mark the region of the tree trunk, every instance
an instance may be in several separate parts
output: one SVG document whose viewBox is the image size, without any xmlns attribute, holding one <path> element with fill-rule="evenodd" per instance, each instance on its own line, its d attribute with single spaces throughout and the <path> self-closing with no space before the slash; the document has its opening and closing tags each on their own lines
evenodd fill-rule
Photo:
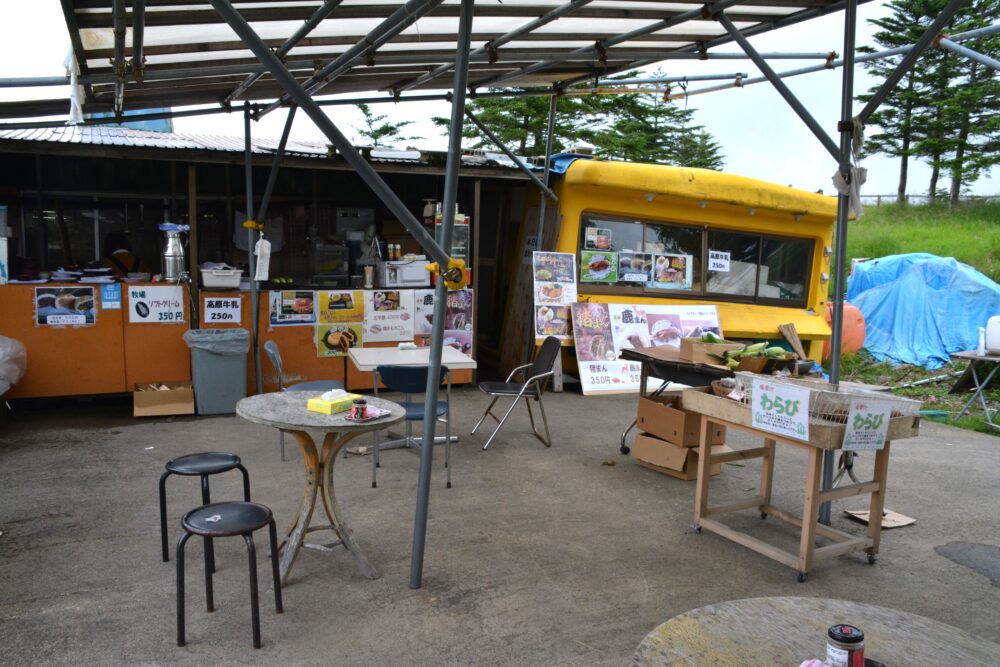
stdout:
<svg viewBox="0 0 1000 667">
<path fill-rule="evenodd" d="M 964 156 L 970 130 L 970 114 L 968 106 L 964 106 L 961 118 L 961 123 L 959 131 L 959 141 L 951 167 L 950 207 L 954 209 L 958 205 L 964 173 Z M 969 86 L 974 87 L 977 81 L 977 63 L 973 62 L 970 69 Z"/>
<path fill-rule="evenodd" d="M 906 102 L 903 108 L 903 116 L 901 130 L 901 139 L 900 154 L 901 158 L 897 196 L 897 203 L 904 205 L 908 202 L 906 194 L 908 174 L 908 162 L 912 131 L 911 127 L 913 104 L 911 96 L 914 84 L 914 79 L 912 71 L 907 76 L 907 84 L 906 89 L 907 93 Z"/>
<path fill-rule="evenodd" d="M 940 173 L 940 167 L 939 162 L 940 156 L 936 154 L 932 156 L 932 169 L 928 193 L 928 203 L 933 206 L 936 202 L 937 185 Z"/>
</svg>

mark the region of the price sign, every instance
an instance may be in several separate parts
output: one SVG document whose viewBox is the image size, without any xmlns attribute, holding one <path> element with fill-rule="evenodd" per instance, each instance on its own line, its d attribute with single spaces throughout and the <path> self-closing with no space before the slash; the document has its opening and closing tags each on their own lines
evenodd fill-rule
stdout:
<svg viewBox="0 0 1000 667">
<path fill-rule="evenodd" d="M 240 324 L 242 319 L 241 308 L 242 302 L 239 297 L 225 298 L 207 297 L 203 299 L 203 322 L 209 324 L 225 324 L 229 323 Z"/>
<path fill-rule="evenodd" d="M 843 443 L 843 449 L 856 451 L 869 450 L 879 450 L 883 449 L 887 434 L 892 410 L 891 405 L 883 402 L 863 400 L 853 400 L 850 406 Z"/>
<path fill-rule="evenodd" d="M 630 393 L 639 390 L 641 375 L 641 364 L 635 362 L 619 361 L 609 361 L 605 362 L 578 362 L 581 383 L 586 394 Z"/>
<path fill-rule="evenodd" d="M 810 391 L 806 388 L 754 378 L 752 386 L 752 427 L 765 431 L 804 441 L 809 440 L 809 423 L 808 418 Z"/>
<path fill-rule="evenodd" d="M 182 287 L 178 285 L 166 286 L 130 286 L 128 290 L 129 308 L 129 323 L 162 323 L 166 324 L 181 323 L 185 321 L 183 304 L 184 294 Z"/>
<path fill-rule="evenodd" d="M 730 252 L 719 251 L 715 250 L 709 250 L 708 257 L 708 268 L 710 271 L 725 272 L 730 272 Z"/>
</svg>

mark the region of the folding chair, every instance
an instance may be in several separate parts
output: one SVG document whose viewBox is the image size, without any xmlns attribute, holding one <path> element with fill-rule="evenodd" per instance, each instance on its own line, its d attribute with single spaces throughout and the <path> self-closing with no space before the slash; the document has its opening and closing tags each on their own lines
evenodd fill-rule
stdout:
<svg viewBox="0 0 1000 667">
<path fill-rule="evenodd" d="M 426 393 L 429 366 L 379 365 L 374 372 L 374 395 L 378 398 L 378 386 L 380 381 L 388 390 L 404 394 L 404 400 L 398 403 L 405 409 L 406 434 L 396 447 L 423 447 L 422 438 L 414 438 L 412 430 L 413 422 L 425 420 L 425 404 L 423 400 L 411 400 L 412 395 Z M 448 368 L 441 365 L 439 382 L 446 382 L 446 400 L 437 402 L 434 418 L 446 424 L 445 447 L 446 487 L 451 489 L 451 475 L 450 456 L 451 452 L 450 401 L 451 376 Z M 372 478 L 372 489 L 377 487 L 377 469 L 380 465 L 380 436 L 377 430 L 374 434 Z"/>
<path fill-rule="evenodd" d="M 321 393 L 335 389 L 345 389 L 342 382 L 334 380 L 319 380 L 296 383 L 286 387 L 284 383 L 283 364 L 277 343 L 271 339 L 264 343 L 263 347 L 276 373 L 279 391 L 314 391 Z M 279 436 L 281 460 L 286 461 L 284 431 L 279 431 Z"/>
<path fill-rule="evenodd" d="M 544 341 L 534 362 L 514 369 L 505 382 L 483 382 L 479 384 L 479 389 L 493 398 L 482 417 L 470 433 L 475 434 L 488 415 L 499 423 L 483 447 L 487 449 L 521 398 L 525 400 L 533 433 L 547 448 L 552 445 L 542 399 L 545 387 L 549 379 L 553 374 L 553 368 L 560 351 L 560 342 L 555 336 L 549 336 Z M 491 411 L 500 396 L 514 396 L 514 401 L 502 418 L 498 419 Z M 545 438 L 536 429 L 530 404 L 530 399 L 537 400 L 545 431 Z M 514 376 L 523 371 L 525 379 L 521 382 L 513 382 Z"/>
</svg>

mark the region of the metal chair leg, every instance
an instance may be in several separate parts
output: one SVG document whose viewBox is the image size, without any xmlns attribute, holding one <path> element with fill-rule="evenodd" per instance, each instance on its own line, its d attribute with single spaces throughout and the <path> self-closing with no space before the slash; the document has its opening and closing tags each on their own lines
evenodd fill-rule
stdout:
<svg viewBox="0 0 1000 667">
<path fill-rule="evenodd" d="M 519 401 L 516 398 L 515 400 L 508 409 L 502 419 L 500 419 L 498 425 L 483 447 L 483 451 L 487 449 Z"/>
<path fill-rule="evenodd" d="M 545 434 L 545 439 L 541 441 L 547 447 L 551 447 L 552 442 L 543 403 L 541 395 L 539 395 L 538 399 L 540 413 L 541 413 Z"/>
<path fill-rule="evenodd" d="M 176 548 L 176 606 L 177 628 L 177 646 L 185 646 L 185 592 L 184 569 L 184 547 L 191 534 L 184 532 L 178 541 Z"/>
<path fill-rule="evenodd" d="M 214 555 L 214 546 L 211 538 L 205 538 L 206 542 L 205 548 L 206 552 L 206 567 L 209 567 L 213 573 L 216 571 Z M 210 496 L 209 480 L 207 475 L 201 475 L 202 500 L 202 504 L 207 505 L 211 503 Z"/>
<path fill-rule="evenodd" d="M 276 529 L 276 525 L 273 517 L 269 522 L 269 543 L 271 555 L 271 560 L 276 613 L 283 613 L 283 606 L 280 577 L 278 553 Z"/>
<path fill-rule="evenodd" d="M 380 466 L 379 456 L 380 446 L 378 431 L 373 431 L 373 439 L 372 478 L 372 488 L 377 488 L 377 470 Z"/>
<path fill-rule="evenodd" d="M 450 461 L 451 457 L 451 449 L 452 445 L 451 440 L 450 417 L 450 411 L 447 413 L 446 428 L 445 466 L 446 468 L 446 488 L 451 488 L 452 486 L 451 477 L 452 473 Z"/>
<path fill-rule="evenodd" d="M 159 483 L 159 500 L 161 539 L 162 561 L 169 562 L 169 554 L 167 530 L 166 493 L 166 488 L 165 486 L 166 480 L 172 473 L 168 471 L 162 474 Z"/>
<path fill-rule="evenodd" d="M 261 647 L 259 603 L 258 596 L 258 588 L 255 545 L 253 540 L 252 533 L 247 533 L 242 535 L 246 543 L 248 551 L 251 604 L 253 643 L 255 649 Z"/>
<path fill-rule="evenodd" d="M 207 612 L 214 612 L 214 593 L 213 582 L 214 562 L 212 562 L 214 555 L 212 552 L 212 539 L 205 536 L 204 540 L 205 580 L 206 602 L 206 608 Z"/>
<path fill-rule="evenodd" d="M 474 435 L 483 422 L 487 416 L 493 416 L 491 410 L 497 401 L 500 396 L 494 396 L 493 399 L 487 408 L 483 415 L 479 421 L 472 430 L 470 434 Z"/>
<path fill-rule="evenodd" d="M 247 503 L 251 501 L 250 488 L 249 474 L 245 467 L 241 464 L 237 465 L 237 467 L 240 471 L 243 477 L 243 483 L 244 499 Z"/>
</svg>

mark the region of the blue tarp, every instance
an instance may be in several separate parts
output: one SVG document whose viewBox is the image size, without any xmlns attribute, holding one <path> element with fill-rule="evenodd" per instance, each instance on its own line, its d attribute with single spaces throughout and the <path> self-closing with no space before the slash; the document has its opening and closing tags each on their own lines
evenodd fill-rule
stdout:
<svg viewBox="0 0 1000 667">
<path fill-rule="evenodd" d="M 890 256 L 858 266 L 848 281 L 849 301 L 862 311 L 866 325 L 865 347 L 876 360 L 922 365 L 929 369 L 938 368 L 949 360 L 952 352 L 975 349 L 978 343 L 978 328 L 985 326 L 989 317 L 1000 314 L 1000 285 L 974 269 L 951 258 L 942 258 L 923 253 Z"/>
</svg>

